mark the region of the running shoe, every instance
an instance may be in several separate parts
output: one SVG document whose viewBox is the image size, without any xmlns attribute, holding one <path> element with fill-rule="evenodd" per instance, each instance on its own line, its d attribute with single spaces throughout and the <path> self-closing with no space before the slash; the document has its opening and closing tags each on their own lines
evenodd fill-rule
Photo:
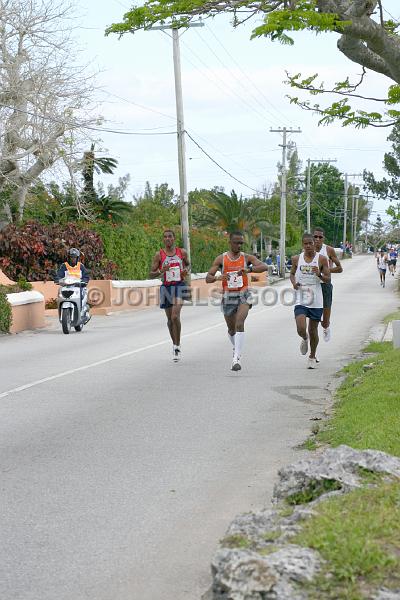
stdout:
<svg viewBox="0 0 400 600">
<path fill-rule="evenodd" d="M 323 338 L 325 342 L 329 342 L 331 338 L 331 332 L 329 327 L 325 329 L 323 329 Z"/>
<path fill-rule="evenodd" d="M 176 362 L 180 361 L 181 359 L 181 350 L 180 346 L 174 346 L 173 349 L 173 361 Z"/>
<path fill-rule="evenodd" d="M 302 355 L 303 355 L 307 354 L 308 350 L 308 336 L 306 339 L 302 339 L 300 346 L 300 351 Z"/>
<path fill-rule="evenodd" d="M 316 369 L 317 367 L 317 363 L 316 358 L 309 358 L 307 368 L 310 369 Z"/>
<path fill-rule="evenodd" d="M 231 367 L 232 372 L 233 371 L 237 371 L 241 370 L 240 358 L 234 356 Z"/>
</svg>

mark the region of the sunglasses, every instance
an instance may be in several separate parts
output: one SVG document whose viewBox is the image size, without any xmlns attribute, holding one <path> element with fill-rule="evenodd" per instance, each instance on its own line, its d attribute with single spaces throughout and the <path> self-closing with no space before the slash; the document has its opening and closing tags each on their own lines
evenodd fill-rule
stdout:
<svg viewBox="0 0 400 600">
<path fill-rule="evenodd" d="M 322 235 L 314 235 L 314 237 L 313 235 L 314 239 L 323 239 L 324 236 Z"/>
</svg>

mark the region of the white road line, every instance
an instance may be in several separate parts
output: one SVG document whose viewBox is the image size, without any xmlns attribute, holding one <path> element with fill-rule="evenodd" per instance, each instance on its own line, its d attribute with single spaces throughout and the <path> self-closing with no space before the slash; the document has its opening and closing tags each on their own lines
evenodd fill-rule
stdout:
<svg viewBox="0 0 400 600">
<path fill-rule="evenodd" d="M 99 366 L 151 349 L 167 344 L 172 342 L 168 339 L 163 341 L 162 341 L 104 359 L 91 363 L 44 378 L 34 381 L 0 393 L 0 399 L 8 396 L 14 393 L 20 392 L 69 375 L 92 368 Z M 219 323 L 208 327 L 183 335 L 182 339 L 192 337 L 226 325 L 224 320 Z M 257 310 L 253 316 L 256 314 L 260 314 L 266 310 L 270 310 L 278 306 L 272 306 L 270 307 Z"/>
<path fill-rule="evenodd" d="M 36 386 L 82 371 L 95 367 L 100 366 L 119 359 L 131 356 L 138 353 L 161 346 L 167 344 L 171 344 L 170 340 L 165 340 L 163 341 L 152 344 L 130 351 L 91 363 L 44 378 L 31 382 L 4 392 L 0 393 L 0 398 L 3 398 L 13 393 L 17 393 Z M 182 336 L 182 338 L 187 338 L 204 333 L 226 324 L 222 322 L 217 324 Z"/>
</svg>

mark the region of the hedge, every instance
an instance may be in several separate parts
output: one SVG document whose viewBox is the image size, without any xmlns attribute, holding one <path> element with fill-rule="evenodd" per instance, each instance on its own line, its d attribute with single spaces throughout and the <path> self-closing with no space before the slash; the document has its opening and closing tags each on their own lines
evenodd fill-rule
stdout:
<svg viewBox="0 0 400 600">
<path fill-rule="evenodd" d="M 9 332 L 12 322 L 12 309 L 10 303 L 8 302 L 5 289 L 2 287 L 0 290 L 0 332 L 7 333 Z"/>
<path fill-rule="evenodd" d="M 11 279 L 16 280 L 23 278 L 32 281 L 41 281 L 53 278 L 54 273 L 67 258 L 67 250 L 71 247 L 78 247 L 83 252 L 85 265 L 89 270 L 92 277 L 98 279 L 113 278 L 116 266 L 105 258 L 103 245 L 101 237 L 85 225 L 70 223 L 63 225 L 54 224 L 46 225 L 33 221 L 18 225 L 10 224 L 0 232 L 0 267 Z"/>
<path fill-rule="evenodd" d="M 104 246 L 105 256 L 111 261 L 117 264 L 116 278 L 121 279 L 147 279 L 150 269 L 152 257 L 162 246 L 162 241 L 163 228 L 158 226 L 125 224 L 127 225 L 95 224 L 92 228 L 101 236 Z M 208 270 L 216 256 L 228 249 L 228 241 L 225 236 L 209 229 L 191 231 L 191 250 L 192 272 L 204 272 Z M 179 227 L 175 229 L 177 245 L 182 245 Z"/>
</svg>

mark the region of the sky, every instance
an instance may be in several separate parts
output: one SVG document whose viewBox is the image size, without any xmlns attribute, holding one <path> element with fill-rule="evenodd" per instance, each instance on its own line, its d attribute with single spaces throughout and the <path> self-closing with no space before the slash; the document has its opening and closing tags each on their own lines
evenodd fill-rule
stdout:
<svg viewBox="0 0 400 600">
<path fill-rule="evenodd" d="M 221 186 L 229 193 L 232 189 L 245 196 L 252 196 L 256 190 L 271 186 L 277 180 L 277 164 L 281 158 L 282 135 L 270 130 L 284 127 L 302 130 L 287 139 L 296 143 L 300 160 L 336 159 L 335 165 L 342 173 L 359 174 L 365 169 L 373 171 L 378 179 L 385 175 L 382 168 L 383 154 L 392 148 L 386 139 L 391 129 L 342 127 L 338 125 L 318 126 L 318 116 L 290 104 L 286 96 L 302 94 L 283 84 L 287 73 L 309 75 L 318 73 L 327 86 L 346 77 L 357 81 L 362 67 L 349 61 L 336 48 L 337 34 L 314 35 L 308 32 L 296 35 L 294 46 L 283 46 L 266 38 L 250 40 L 255 21 L 233 29 L 228 14 L 204 21 L 204 27 L 185 30 L 180 41 L 185 128 L 202 149 L 187 138 L 186 143 L 188 190 Z M 104 155 L 112 156 L 120 162 L 114 177 L 101 177 L 104 183 L 115 183 L 117 178 L 129 173 L 131 180 L 126 199 L 142 194 L 147 180 L 152 186 L 166 182 L 178 193 L 179 187 L 177 157 L 174 77 L 171 37 L 167 31 L 142 31 L 119 38 L 115 35 L 105 37 L 104 30 L 111 23 L 121 21 L 124 13 L 131 5 L 129 0 L 79 0 L 78 23 L 75 33 L 82 61 L 90 62 L 90 68 L 97 72 L 97 113 L 105 119 L 105 126 L 130 135 L 102 133 L 98 145 Z M 392 81 L 369 71 L 363 94 L 382 97 Z M 400 18 L 399 0 L 384 0 L 385 17 Z M 388 201 L 374 201 L 372 221 L 378 212 L 383 216 Z M 314 101 L 329 105 L 329 96 Z M 351 181 L 361 183 L 362 177 L 353 177 Z M 211 161 L 206 152 L 220 167 Z"/>
</svg>

